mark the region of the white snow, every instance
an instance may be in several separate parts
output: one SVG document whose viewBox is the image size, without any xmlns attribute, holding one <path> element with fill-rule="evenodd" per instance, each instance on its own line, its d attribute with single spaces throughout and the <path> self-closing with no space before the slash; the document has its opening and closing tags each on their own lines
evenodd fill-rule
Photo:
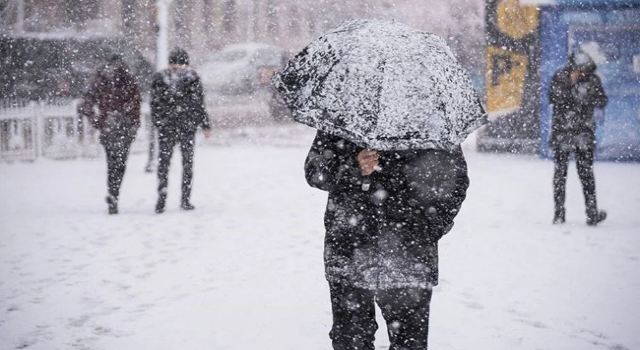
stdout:
<svg viewBox="0 0 640 350">
<path fill-rule="evenodd" d="M 173 158 L 167 213 L 154 215 L 156 175 L 144 173 L 145 154 L 133 154 L 123 184 L 119 216 L 107 216 L 105 160 L 97 159 L 0 163 L 0 349 L 89 349 L 93 350 L 138 349 L 318 350 L 331 348 L 328 333 L 331 323 L 328 288 L 323 275 L 323 216 L 326 194 L 307 186 L 303 176 L 303 162 L 314 132 L 302 127 L 281 126 L 271 129 L 247 130 L 196 148 L 193 213 L 178 210 L 180 171 L 178 155 Z M 600 207 L 609 210 L 609 218 L 597 228 L 585 226 L 582 195 L 573 163 L 569 172 L 566 225 L 552 226 L 551 163 L 534 157 L 484 154 L 467 151 L 471 186 L 455 227 L 441 242 L 441 283 L 434 290 L 429 341 L 432 349 L 537 350 L 640 349 L 638 318 L 640 311 L 640 164 L 596 163 L 595 168 Z M 385 325 L 380 318 L 376 349 L 388 348 Z"/>
<path fill-rule="evenodd" d="M 453 149 L 472 132 L 485 124 L 486 115 L 468 74 L 460 65 L 444 39 L 432 33 L 418 31 L 395 20 L 347 20 L 312 42 L 290 60 L 284 68 L 273 76 L 272 83 L 288 106 L 292 107 L 295 120 L 325 132 L 343 137 L 365 148 L 381 150 L 401 150 L 421 148 Z"/>
</svg>

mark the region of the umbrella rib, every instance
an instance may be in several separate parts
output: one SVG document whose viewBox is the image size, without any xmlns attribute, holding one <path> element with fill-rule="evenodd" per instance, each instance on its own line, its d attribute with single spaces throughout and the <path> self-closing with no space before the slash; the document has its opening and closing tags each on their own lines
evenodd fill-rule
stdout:
<svg viewBox="0 0 640 350">
<path fill-rule="evenodd" d="M 381 101 L 383 84 L 384 80 L 384 74 L 387 61 L 386 59 L 382 59 L 378 65 L 378 69 L 379 69 L 381 73 L 380 76 L 381 81 L 378 87 L 376 92 L 377 94 L 375 101 L 377 101 L 377 114 L 379 115 L 376 119 L 376 124 L 373 130 L 377 130 L 378 128 L 379 123 L 380 119 L 380 114 L 382 113 L 381 106 L 382 106 Z"/>
<path fill-rule="evenodd" d="M 314 92 L 319 90 L 322 87 L 324 87 L 324 84 L 326 80 L 329 75 L 333 70 L 336 65 L 341 61 L 339 60 L 337 60 L 330 66 L 325 74 L 318 79 L 318 83 L 314 88 Z"/>
<path fill-rule="evenodd" d="M 358 20 L 347 22 L 310 44 L 292 59 L 280 76 L 280 80 L 274 79 L 274 84 L 292 109 L 295 120 L 323 131 L 344 138 L 357 144 L 380 150 L 397 149 L 428 148 L 447 149 L 455 146 L 470 133 L 485 122 L 484 110 L 479 102 L 470 80 L 460 66 L 445 40 L 434 34 L 414 31 L 405 26 L 386 21 Z"/>
</svg>

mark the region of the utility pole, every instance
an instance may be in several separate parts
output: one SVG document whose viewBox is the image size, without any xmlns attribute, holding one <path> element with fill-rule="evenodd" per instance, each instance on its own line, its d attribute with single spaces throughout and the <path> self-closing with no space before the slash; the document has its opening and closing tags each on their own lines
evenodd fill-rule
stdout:
<svg viewBox="0 0 640 350">
<path fill-rule="evenodd" d="M 168 38 L 169 16 L 169 7 L 172 1 L 173 0 L 156 0 L 156 4 L 154 10 L 156 37 L 156 70 L 160 71 L 168 68 Z M 156 142 L 156 138 L 157 130 L 155 129 L 151 120 L 147 118 L 148 144 L 149 147 L 147 164 L 145 167 L 145 172 L 149 173 L 153 171 L 154 165 L 155 153 L 158 149 Z"/>
<path fill-rule="evenodd" d="M 172 1 L 173 0 L 156 0 L 156 30 L 157 34 L 156 37 L 156 69 L 159 71 L 168 67 L 168 38 L 169 16 L 169 7 Z"/>
</svg>

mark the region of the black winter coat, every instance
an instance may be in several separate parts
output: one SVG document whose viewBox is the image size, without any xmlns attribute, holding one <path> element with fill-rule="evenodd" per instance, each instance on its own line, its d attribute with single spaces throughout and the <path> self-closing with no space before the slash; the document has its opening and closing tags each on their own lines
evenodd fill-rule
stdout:
<svg viewBox="0 0 640 350">
<path fill-rule="evenodd" d="M 181 135 L 195 133 L 199 125 L 206 129 L 210 129 L 209 118 L 205 108 L 204 94 L 200 78 L 194 70 L 187 68 L 169 68 L 156 73 L 153 77 L 151 88 L 151 112 L 154 125 L 160 130 L 160 137 L 177 134 Z"/>
<path fill-rule="evenodd" d="M 318 132 L 305 162 L 305 175 L 309 185 L 330 192 L 325 214 L 325 270 L 328 281 L 373 290 L 399 288 L 426 288 L 438 283 L 438 240 L 449 231 L 464 199 L 469 183 L 466 164 L 461 149 L 453 153 L 434 150 L 380 152 L 380 170 L 368 176 L 366 182 L 370 182 L 370 189 L 365 191 L 362 185 L 365 178 L 360 173 L 356 157 L 362 149 L 354 144 L 326 133 Z"/>
<path fill-rule="evenodd" d="M 140 124 L 141 98 L 139 86 L 137 81 L 130 71 L 129 67 L 123 62 L 119 60 L 104 65 L 99 68 L 91 84 L 83 96 L 77 108 L 79 115 L 86 116 L 94 127 L 100 130 L 100 144 L 116 148 L 120 148 L 133 142 Z M 98 106 L 98 115 L 94 115 L 94 106 Z"/>
<path fill-rule="evenodd" d="M 591 62 L 583 75 L 573 84 L 570 78 L 571 65 L 565 67 L 556 72 L 552 79 L 548 97 L 549 103 L 553 105 L 552 129 L 550 141 L 550 146 L 555 149 L 560 148 L 571 149 L 575 148 L 590 149 L 595 149 L 595 131 L 596 123 L 594 117 L 594 108 L 604 108 L 608 101 L 600 79 L 594 72 L 596 68 L 595 63 Z"/>
</svg>

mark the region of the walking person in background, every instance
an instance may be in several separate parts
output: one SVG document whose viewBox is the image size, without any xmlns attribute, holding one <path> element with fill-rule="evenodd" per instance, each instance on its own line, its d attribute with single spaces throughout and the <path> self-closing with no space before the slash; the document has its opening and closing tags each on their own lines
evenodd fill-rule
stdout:
<svg viewBox="0 0 640 350">
<path fill-rule="evenodd" d="M 120 54 L 113 54 L 105 64 L 98 69 L 90 86 L 84 94 L 78 107 L 79 115 L 87 117 L 92 125 L 100 131 L 99 141 L 104 147 L 107 161 L 108 179 L 108 195 L 106 199 L 109 214 L 117 214 L 120 189 L 125 172 L 131 144 L 135 139 L 140 123 L 140 112 L 141 100 L 139 84 Z M 94 114 L 94 107 L 98 108 L 98 114 Z"/>
<path fill-rule="evenodd" d="M 193 167 L 195 140 L 198 127 L 203 127 L 206 138 L 210 136 L 210 122 L 205 108 L 203 87 L 200 78 L 196 72 L 189 67 L 189 55 L 182 49 L 176 48 L 169 54 L 169 68 L 156 73 L 152 79 L 151 92 L 151 113 L 154 124 L 157 129 L 159 148 L 158 177 L 158 198 L 155 209 L 156 213 L 164 213 L 168 187 L 168 175 L 174 147 L 179 143 L 182 156 L 182 164 L 183 168 L 181 206 L 182 210 L 193 210 L 194 208 L 190 201 L 193 179 Z"/>
<path fill-rule="evenodd" d="M 598 209 L 596 197 L 595 179 L 593 169 L 593 159 L 596 146 L 594 108 L 605 108 L 608 101 L 600 79 L 595 73 L 596 64 L 586 52 L 578 51 L 570 55 L 566 66 L 557 71 L 553 76 L 549 92 L 549 102 L 553 107 L 552 130 L 551 134 L 550 145 L 554 153 L 554 162 L 555 166 L 553 182 L 555 211 L 553 224 L 565 223 L 565 197 L 567 173 L 570 156 L 575 155 L 577 166 L 577 171 L 581 182 L 586 206 L 587 225 L 594 226 L 606 219 L 607 215 L 605 211 Z"/>
</svg>

